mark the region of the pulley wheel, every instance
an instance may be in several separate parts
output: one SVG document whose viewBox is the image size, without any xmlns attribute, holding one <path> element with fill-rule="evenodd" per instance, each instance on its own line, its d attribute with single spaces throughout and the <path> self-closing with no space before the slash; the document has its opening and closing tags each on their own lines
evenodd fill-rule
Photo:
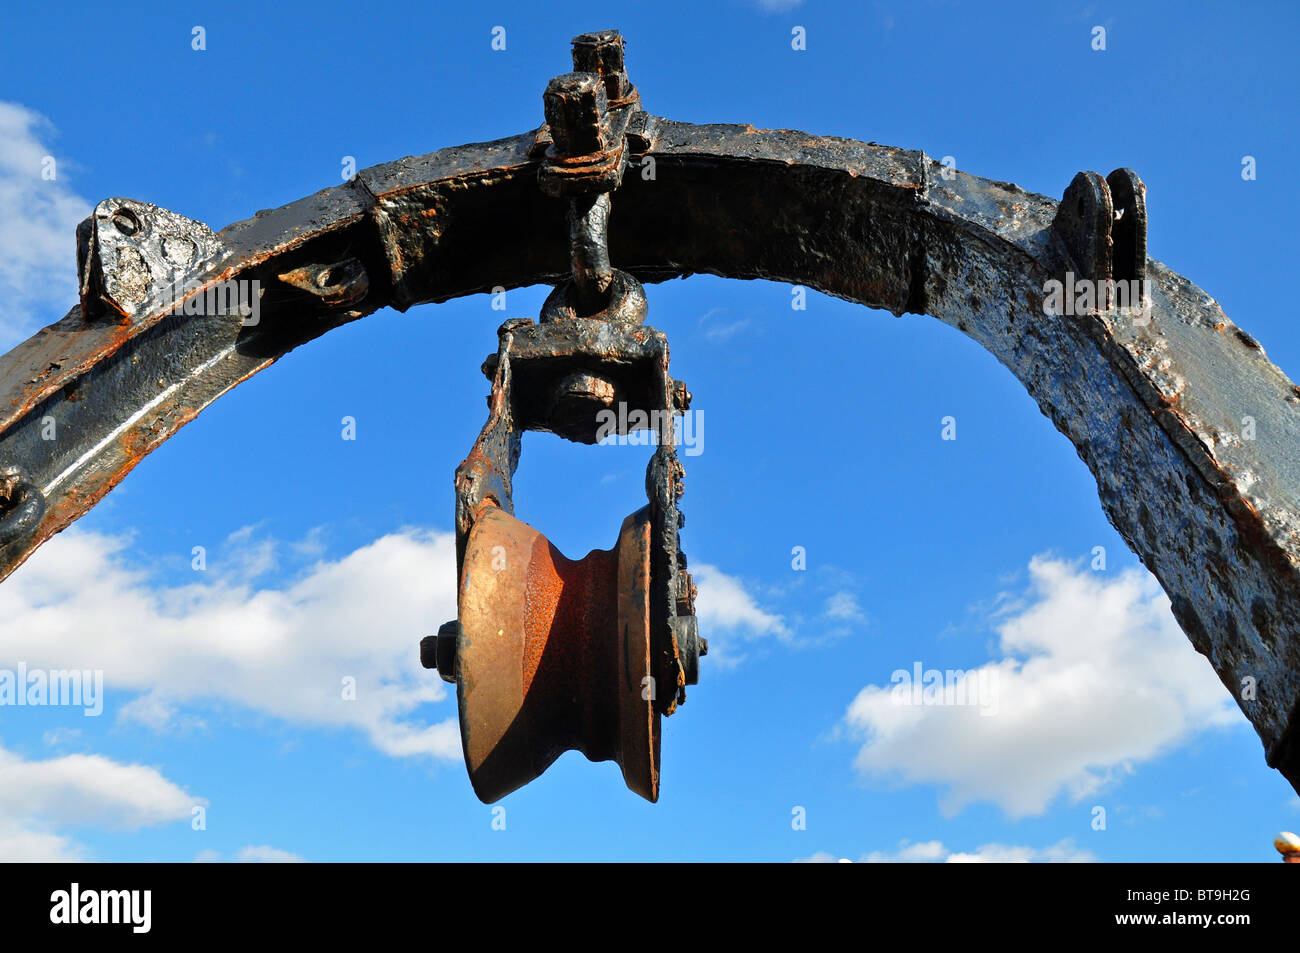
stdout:
<svg viewBox="0 0 1300 953">
<path fill-rule="evenodd" d="M 472 786 L 480 799 L 489 804 L 536 778 L 563 752 L 576 748 L 592 761 L 613 760 L 621 766 L 627 788 L 654 802 L 659 785 L 660 717 L 653 707 L 649 597 L 650 585 L 650 518 L 648 506 L 624 520 L 614 549 L 593 551 L 578 561 L 566 559 L 539 531 L 492 505 L 477 518 L 467 540 L 458 593 L 460 631 L 457 643 L 458 702 L 463 746 Z"/>
</svg>

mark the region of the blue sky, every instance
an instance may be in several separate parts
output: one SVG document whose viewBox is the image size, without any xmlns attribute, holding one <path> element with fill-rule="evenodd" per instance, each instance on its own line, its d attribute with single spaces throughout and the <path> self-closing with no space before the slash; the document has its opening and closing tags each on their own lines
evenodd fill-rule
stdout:
<svg viewBox="0 0 1300 953">
<path fill-rule="evenodd" d="M 792 311 L 788 286 L 698 277 L 649 287 L 650 323 L 669 334 L 674 368 L 705 415 L 703 453 L 687 458 L 685 547 L 700 584 L 701 629 L 714 648 L 684 709 L 665 723 L 661 802 L 651 806 L 625 790 L 616 767 L 567 754 L 536 782 L 505 799 L 505 830 L 473 795 L 460 760 L 453 694 L 417 665 L 417 642 L 453 615 L 452 474 L 483 423 L 480 367 L 502 317 L 485 296 L 368 317 L 294 353 L 213 405 L 0 588 L 0 667 L 103 668 L 107 702 L 99 718 L 60 708 L 0 708 L 0 859 L 918 859 L 1273 860 L 1272 834 L 1300 823 L 1300 798 L 1264 762 L 1260 741 L 1174 623 L 1162 593 L 1104 518 L 1088 471 L 1007 370 L 969 339 L 926 316 L 895 317 L 809 292 L 807 311 Z M 217 228 L 339 182 L 345 156 L 362 166 L 535 128 L 547 78 L 567 70 L 570 36 L 613 26 L 627 37 L 629 71 L 651 113 L 694 122 L 746 122 L 919 148 L 973 173 L 1058 197 L 1076 171 L 1133 166 L 1148 184 L 1150 254 L 1195 280 L 1293 376 L 1300 365 L 1296 312 L 1266 269 L 1293 244 L 1297 11 L 1289 5 L 730 2 L 369 5 L 23 5 L 8 12 L 0 49 L 0 347 L 9 348 L 75 302 L 74 226 L 99 199 L 116 194 L 153 202 Z M 581 447 L 530 435 L 516 481 L 516 510 L 571 557 L 612 545 L 622 517 L 640 505 L 645 447 Z M 998 712 L 889 704 L 890 673 L 915 666 L 998 672 Z M 511 291 L 507 316 L 536 316 L 547 287 Z M 356 678 L 358 699 L 340 699 L 340 678 Z M 941 418 L 956 417 L 957 440 L 941 440 Z M 340 439 L 342 417 L 356 418 L 357 440 Z M 506 27 L 506 50 L 491 50 L 492 27 Z M 791 50 L 793 27 L 806 28 L 807 50 Z M 1091 49 L 1093 27 L 1106 28 L 1106 50 Z M 191 49 L 192 27 L 205 28 L 206 50 Z M 192 569 L 193 547 L 206 547 L 207 569 Z M 54 181 L 40 177 L 45 155 L 58 163 Z"/>
</svg>

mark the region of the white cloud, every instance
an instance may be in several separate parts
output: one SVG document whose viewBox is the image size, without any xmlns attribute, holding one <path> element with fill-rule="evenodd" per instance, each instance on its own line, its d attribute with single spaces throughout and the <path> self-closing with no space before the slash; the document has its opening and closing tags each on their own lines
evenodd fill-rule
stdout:
<svg viewBox="0 0 1300 953">
<path fill-rule="evenodd" d="M 156 727 L 202 728 L 202 720 L 178 711 L 182 705 L 235 704 L 299 724 L 358 729 L 381 751 L 394 757 L 425 756 L 451 760 L 462 758 L 455 713 L 432 725 L 418 707 L 446 699 L 445 683 L 418 664 L 418 641 L 455 614 L 454 538 L 451 534 L 411 531 L 386 536 L 338 560 L 317 562 L 283 588 L 255 587 L 242 572 L 260 573 L 272 562 L 263 544 L 240 536 L 233 551 L 187 585 L 155 588 L 146 574 L 129 566 L 122 553 L 125 540 L 72 530 L 52 539 L 0 587 L 0 658 L 25 661 L 30 667 L 103 669 L 106 692 L 140 692 L 121 712 L 120 718 Z M 238 573 L 222 575 L 220 564 L 239 567 Z M 344 697 L 354 683 L 355 699 Z"/>
<path fill-rule="evenodd" d="M 184 791 L 151 766 L 124 764 L 96 755 L 70 755 L 32 762 L 0 747 L 0 858 L 6 861 L 39 862 L 77 861 L 86 859 L 83 847 L 59 831 L 70 827 L 93 826 L 110 829 L 133 830 L 190 817 L 193 807 L 208 803 Z"/>
<path fill-rule="evenodd" d="M 946 857 L 945 863 L 1095 863 L 1097 859 L 1090 851 L 1079 849 L 1068 839 L 1045 848 L 989 844 L 967 853 L 952 853 Z"/>
<path fill-rule="evenodd" d="M 967 852 L 951 851 L 937 840 L 918 843 L 900 842 L 898 849 L 891 852 L 871 852 L 862 858 L 863 862 L 873 863 L 920 862 L 965 863 L 1081 863 L 1094 862 L 1098 859 L 1090 852 L 1076 847 L 1072 840 L 1066 839 L 1046 847 L 1011 846 L 994 843 L 987 844 Z"/>
<path fill-rule="evenodd" d="M 709 340 L 719 343 L 725 342 L 749 326 L 752 322 L 748 317 L 732 321 L 723 321 L 728 309 L 724 307 L 715 307 L 708 310 L 699 320 L 699 325 L 704 328 L 704 334 Z"/>
<path fill-rule="evenodd" d="M 897 850 L 890 852 L 873 852 L 862 858 L 863 862 L 876 863 L 888 862 L 903 863 L 938 862 L 942 860 L 949 854 L 941 842 L 937 840 L 913 843 L 902 839 Z"/>
<path fill-rule="evenodd" d="M 181 734 L 206 728 L 206 724 L 203 719 L 192 714 L 179 712 L 174 704 L 156 693 L 151 693 L 136 697 L 122 706 L 118 713 L 118 721 L 139 724 L 158 733 L 168 733 Z"/>
<path fill-rule="evenodd" d="M 1036 557 L 1030 563 L 1031 597 L 997 622 L 1001 656 L 977 671 L 996 680 L 996 714 L 985 715 L 976 706 L 896 704 L 889 685 L 864 687 L 848 708 L 845 720 L 850 732 L 864 740 L 854 764 L 863 777 L 942 786 L 941 808 L 949 815 L 978 800 L 996 803 L 1011 817 L 1042 813 L 1059 794 L 1077 801 L 1095 792 L 1110 779 L 1186 740 L 1191 734 L 1210 727 L 1244 723 L 1242 717 L 1207 662 L 1193 650 L 1172 617 L 1168 600 L 1152 577 L 1137 569 L 1109 576 L 1079 569 L 1056 559 Z"/>
<path fill-rule="evenodd" d="M 258 846 L 249 845 L 239 849 L 232 860 L 238 863 L 304 863 L 305 859 L 299 855 L 273 847 L 264 845 Z M 223 862 L 224 858 L 220 853 L 214 850 L 203 850 L 195 859 L 195 863 L 216 863 Z"/>
<path fill-rule="evenodd" d="M 58 747 L 78 741 L 81 737 L 82 733 L 80 729 L 60 726 L 44 732 L 42 736 L 43 743 L 51 747 Z"/>
<path fill-rule="evenodd" d="M 793 637 L 782 616 L 761 609 L 740 580 L 708 564 L 692 565 L 692 572 L 699 589 L 696 606 L 701 634 L 709 640 L 709 663 L 715 665 L 735 665 L 744 657 L 737 648 L 740 641 L 771 638 L 789 642 Z"/>
<path fill-rule="evenodd" d="M 86 859 L 84 848 L 67 837 L 50 832 L 34 830 L 9 818 L 0 817 L 0 857 L 6 863 L 69 863 L 80 862 Z"/>
<path fill-rule="evenodd" d="M 874 851 L 860 857 L 859 862 L 874 863 L 1081 863 L 1096 862 L 1097 858 L 1089 851 L 1080 849 L 1069 838 L 1043 848 L 1005 845 L 990 843 L 968 852 L 951 851 L 939 840 L 912 843 L 904 838 L 894 851 Z M 814 863 L 843 862 L 847 859 L 825 851 L 820 851 L 808 857 L 796 860 L 795 863 Z"/>
<path fill-rule="evenodd" d="M 240 849 L 236 855 L 237 862 L 245 863 L 300 863 L 305 862 L 301 856 L 269 846 L 247 846 Z"/>
<path fill-rule="evenodd" d="M 831 618 L 849 621 L 860 621 L 865 617 L 855 595 L 847 591 L 838 591 L 826 600 L 825 614 Z"/>
<path fill-rule="evenodd" d="M 849 862 L 847 858 L 841 858 L 828 852 L 823 851 L 819 851 L 808 857 L 795 859 L 793 863 L 826 863 Z"/>
<path fill-rule="evenodd" d="M 752 322 L 747 318 L 724 324 L 718 324 L 712 325 L 706 330 L 705 335 L 709 340 L 720 343 L 731 339 L 747 328 Z"/>
<path fill-rule="evenodd" d="M 7 350 L 42 325 L 63 316 L 77 300 L 75 226 L 91 212 L 92 205 L 67 186 L 68 160 L 49 144 L 54 130 L 42 116 L 16 103 L 0 102 L 0 299 L 6 303 L 0 314 L 0 351 Z M 53 180 L 42 177 L 47 155 L 55 159 Z"/>
</svg>

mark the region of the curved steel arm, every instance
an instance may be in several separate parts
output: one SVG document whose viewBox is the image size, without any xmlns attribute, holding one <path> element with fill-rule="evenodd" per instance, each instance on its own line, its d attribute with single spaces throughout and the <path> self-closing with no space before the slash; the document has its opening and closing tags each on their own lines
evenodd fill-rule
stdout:
<svg viewBox="0 0 1300 953">
<path fill-rule="evenodd" d="M 1178 623 L 1217 671 L 1263 739 L 1269 761 L 1300 789 L 1300 457 L 1300 392 L 1205 292 L 1116 236 L 1116 274 L 1124 253 L 1149 277 L 1153 316 L 1146 324 L 1117 308 L 1070 316 L 1044 313 L 1046 281 L 1099 272 L 1099 246 L 1085 226 L 1111 212 L 1083 201 L 1101 194 L 1090 179 L 1063 205 L 1012 185 L 945 171 L 921 152 L 786 131 L 665 122 L 638 113 L 627 136 L 634 154 L 610 220 L 610 257 L 644 282 L 700 273 L 798 283 L 878 309 L 931 314 L 975 338 L 1015 374 L 1092 471 L 1108 518 L 1169 593 Z M 44 495 L 45 512 L 27 534 L 0 549 L 0 579 L 104 496 L 135 464 L 220 395 L 303 342 L 388 304 L 398 308 L 485 291 L 559 280 L 569 269 L 565 205 L 537 188 L 544 130 L 494 142 L 453 148 L 368 169 L 355 180 L 212 233 L 166 211 L 118 199 L 102 203 L 82 236 L 83 306 L 76 309 L 0 359 L 0 469 L 17 466 Z M 166 260 L 185 261 L 204 305 L 178 309 L 157 290 Z M 240 313 L 220 313 L 209 293 L 222 282 L 255 280 L 261 288 Z"/>
</svg>

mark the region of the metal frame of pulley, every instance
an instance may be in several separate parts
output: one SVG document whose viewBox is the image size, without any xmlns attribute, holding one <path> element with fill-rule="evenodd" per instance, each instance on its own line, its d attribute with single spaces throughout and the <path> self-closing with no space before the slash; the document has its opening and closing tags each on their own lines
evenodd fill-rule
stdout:
<svg viewBox="0 0 1300 953">
<path fill-rule="evenodd" d="M 459 619 L 442 627 L 431 655 L 447 680 L 456 680 L 462 742 L 471 781 L 479 797 L 490 802 L 537 776 L 564 750 L 577 749 L 593 760 L 617 760 L 630 789 L 654 802 L 659 792 L 660 716 L 672 715 L 698 677 L 698 657 L 706 651 L 694 613 L 695 590 L 678 537 L 684 473 L 675 451 L 674 412 L 687 410 L 688 391 L 670 377 L 668 343 L 662 333 L 643 324 L 649 306 L 641 282 L 611 265 L 607 233 L 615 193 L 627 164 L 626 129 L 640 102 L 623 69 L 623 37 L 609 31 L 574 40 L 575 72 L 551 80 L 544 97 L 549 142 L 537 180 L 543 192 L 566 201 L 571 274 L 548 295 L 538 323 L 519 318 L 501 325 L 498 350 L 483 365 L 493 383 L 487 424 L 455 476 Z M 625 520 L 614 551 L 593 553 L 578 563 L 566 560 L 539 532 L 513 519 L 512 485 L 524 431 L 547 431 L 578 443 L 595 444 L 603 433 L 621 434 L 637 413 L 650 423 L 656 447 L 645 473 L 648 505 Z M 613 429 L 601 424 L 604 414 L 616 421 Z"/>
<path fill-rule="evenodd" d="M 459 616 L 422 647 L 422 658 L 456 683 L 463 745 L 474 790 L 491 801 L 538 774 L 560 751 L 576 748 L 594 760 L 619 760 L 629 787 L 652 801 L 658 797 L 659 716 L 672 714 L 685 699 L 685 686 L 697 682 L 700 655 L 708 652 L 694 616 L 695 590 L 679 540 L 684 472 L 675 452 L 674 413 L 688 409 L 686 387 L 670 377 L 668 345 L 662 332 L 636 323 L 645 310 L 638 306 L 630 319 L 609 320 L 608 313 L 625 314 L 618 299 L 609 299 L 596 318 L 559 316 L 545 308 L 541 323 L 515 318 L 500 327 L 498 351 L 483 364 L 492 382 L 487 423 L 455 477 Z M 554 570 L 568 563 L 536 531 L 513 519 L 513 481 L 524 431 L 547 431 L 576 442 L 592 444 L 639 416 L 652 425 L 655 448 L 646 470 L 647 505 L 627 519 L 617 547 L 619 585 L 612 589 L 590 583 L 608 554 L 587 556 L 588 569 Z M 587 672 L 585 692 L 608 693 L 623 701 L 597 707 L 571 725 L 575 671 Z M 590 739 L 598 724 L 637 723 L 638 742 L 624 749 Z M 556 604 L 568 586 L 583 604 L 558 613 Z M 555 667 L 554 658 L 567 658 L 560 681 L 532 678 Z M 595 664 L 621 643 L 617 667 Z M 626 705 L 649 711 L 650 722 L 627 717 Z M 644 546 L 633 546 L 627 534 L 644 537 Z M 644 565 L 629 565 L 632 551 Z"/>
</svg>

